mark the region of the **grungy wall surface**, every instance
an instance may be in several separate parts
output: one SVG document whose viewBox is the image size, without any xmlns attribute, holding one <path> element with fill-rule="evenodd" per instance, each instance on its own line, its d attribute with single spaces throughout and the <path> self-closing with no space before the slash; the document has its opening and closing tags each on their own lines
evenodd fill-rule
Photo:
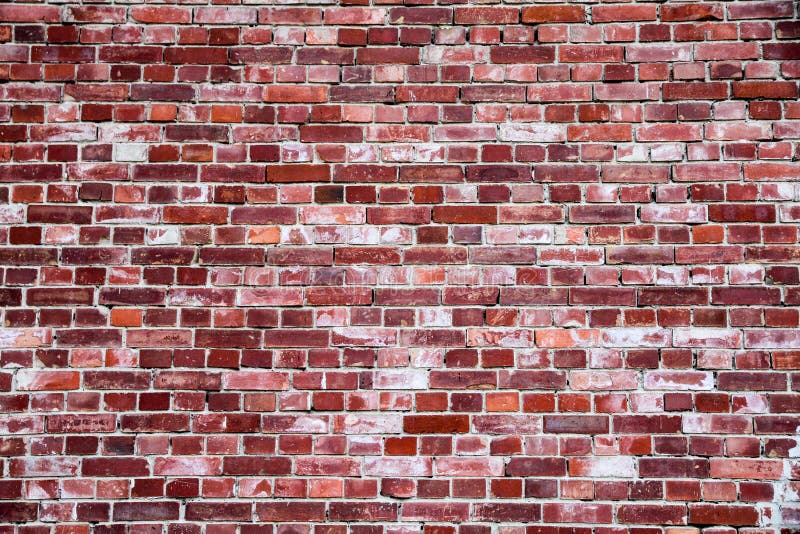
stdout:
<svg viewBox="0 0 800 534">
<path fill-rule="evenodd" d="M 0 4 L 0 534 L 293 534 L 695 534 L 790 534 L 800 531 L 800 243 L 800 102 L 800 16 L 793 0 L 679 1 L 279 0 L 80 3 L 24 0 Z"/>
</svg>

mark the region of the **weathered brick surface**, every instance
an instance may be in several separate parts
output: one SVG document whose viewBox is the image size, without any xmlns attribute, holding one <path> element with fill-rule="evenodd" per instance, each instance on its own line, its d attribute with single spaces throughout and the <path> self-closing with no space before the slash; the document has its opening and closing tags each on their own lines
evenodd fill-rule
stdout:
<svg viewBox="0 0 800 534">
<path fill-rule="evenodd" d="M 0 534 L 201 533 L 652 534 L 791 534 L 800 530 L 800 148 L 800 17 L 794 0 L 584 1 L 382 0 L 129 3 L 20 0 L 0 7 Z"/>
</svg>

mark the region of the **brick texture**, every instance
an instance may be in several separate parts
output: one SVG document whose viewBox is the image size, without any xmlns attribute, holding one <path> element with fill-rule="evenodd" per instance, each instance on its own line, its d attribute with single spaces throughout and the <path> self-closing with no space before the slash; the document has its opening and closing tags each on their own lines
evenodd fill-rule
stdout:
<svg viewBox="0 0 800 534">
<path fill-rule="evenodd" d="M 0 534 L 407 534 L 791 534 L 800 531 L 800 151 L 800 17 L 794 0 L 614 2 L 601 1 L 357 0 L 136 3 L 23 1 L 0 2 Z"/>
</svg>

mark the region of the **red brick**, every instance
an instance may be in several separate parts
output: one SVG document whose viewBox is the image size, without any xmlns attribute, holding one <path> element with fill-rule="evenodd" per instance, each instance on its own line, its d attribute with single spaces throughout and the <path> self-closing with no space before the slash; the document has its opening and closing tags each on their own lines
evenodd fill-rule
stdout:
<svg viewBox="0 0 800 534">
<path fill-rule="evenodd" d="M 617 512 L 618 521 L 623 524 L 647 524 L 670 525 L 682 525 L 686 523 L 686 506 L 677 504 L 623 504 L 618 507 Z"/>
<path fill-rule="evenodd" d="M 0 5 L 0 264 L 0 450 L 9 480 L 0 481 L 0 521 L 32 532 L 52 523 L 57 533 L 136 530 L 163 523 L 171 533 L 257 531 L 253 521 L 324 531 L 393 531 L 412 521 L 431 534 L 477 533 L 492 525 L 525 524 L 529 533 L 773 526 L 800 522 L 798 506 L 766 507 L 787 497 L 776 492 L 797 443 L 800 353 L 796 182 L 800 181 L 800 163 L 792 160 L 799 129 L 800 34 L 791 0 L 592 3 L 366 2 L 227 5 L 55 3 Z"/>
<path fill-rule="evenodd" d="M 689 520 L 694 524 L 709 525 L 746 526 L 753 526 L 758 524 L 759 513 L 755 507 L 749 506 L 706 504 L 698 504 L 689 504 Z"/>
<path fill-rule="evenodd" d="M 693 3 L 682 5 L 668 5 L 662 6 L 661 19 L 664 22 L 679 22 L 701 20 L 722 20 L 724 17 L 724 12 L 722 4 L 716 3 Z"/>
<path fill-rule="evenodd" d="M 404 419 L 404 431 L 413 434 L 465 433 L 469 431 L 469 418 L 465 415 L 450 415 L 446 416 L 432 415 L 421 416 L 406 416 Z"/>
<path fill-rule="evenodd" d="M 583 6 L 573 5 L 553 5 L 551 6 L 532 6 L 523 8 L 522 13 L 522 23 L 576 23 L 585 21 L 585 14 Z"/>
<path fill-rule="evenodd" d="M 798 85 L 794 82 L 781 82 L 772 81 L 768 82 L 732 82 L 732 93 L 734 98 L 738 98 L 749 99 L 754 98 L 781 99 L 796 99 L 798 96 Z"/>
<path fill-rule="evenodd" d="M 528 458 L 522 457 L 515 457 L 510 460 L 506 467 L 506 474 L 512 476 L 523 476 L 527 477 L 534 476 L 564 476 L 566 472 L 566 461 L 562 458 L 542 458 L 532 457 Z"/>
</svg>

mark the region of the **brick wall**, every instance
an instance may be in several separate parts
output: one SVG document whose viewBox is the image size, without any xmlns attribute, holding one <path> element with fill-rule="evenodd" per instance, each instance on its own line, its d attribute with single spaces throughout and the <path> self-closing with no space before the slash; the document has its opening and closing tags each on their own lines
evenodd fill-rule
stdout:
<svg viewBox="0 0 800 534">
<path fill-rule="evenodd" d="M 0 533 L 341 534 L 547 534 L 690 534 L 712 526 L 714 534 L 791 534 L 800 530 L 800 271 L 799 119 L 800 23 L 793 0 L 611 3 L 357 0 L 227 4 L 181 1 L 177 3 L 1 3 L 0 8 L 0 466 Z"/>
</svg>

